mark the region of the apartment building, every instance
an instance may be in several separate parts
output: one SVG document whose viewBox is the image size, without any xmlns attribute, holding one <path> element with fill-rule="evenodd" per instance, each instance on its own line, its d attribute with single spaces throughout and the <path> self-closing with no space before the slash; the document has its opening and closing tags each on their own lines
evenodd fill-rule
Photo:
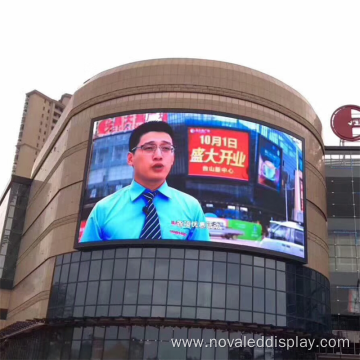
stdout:
<svg viewBox="0 0 360 360">
<path fill-rule="evenodd" d="M 16 149 L 12 173 L 15 175 L 23 177 L 30 177 L 32 168 L 35 160 L 61 115 L 64 109 L 71 98 L 71 94 L 63 94 L 59 100 L 55 100 L 36 90 L 34 90 L 26 94 L 26 96 Z"/>
</svg>

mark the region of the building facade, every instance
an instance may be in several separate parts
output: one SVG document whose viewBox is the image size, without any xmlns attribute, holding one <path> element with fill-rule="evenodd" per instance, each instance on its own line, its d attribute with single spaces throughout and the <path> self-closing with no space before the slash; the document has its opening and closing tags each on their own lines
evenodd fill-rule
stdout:
<svg viewBox="0 0 360 360">
<path fill-rule="evenodd" d="M 265 359 L 314 358 L 315 354 L 303 349 L 232 347 L 172 348 L 171 339 L 237 339 L 245 334 L 252 339 L 275 336 L 286 339 L 295 336 L 317 338 L 331 336 L 329 265 L 328 261 L 326 187 L 324 158 L 325 150 L 321 136 L 321 123 L 309 103 L 299 94 L 285 84 L 269 76 L 242 66 L 206 60 L 165 59 L 139 62 L 122 66 L 103 72 L 86 82 L 71 98 L 33 164 L 26 214 L 11 289 L 6 289 L 8 301 L 2 307 L 6 316 L 0 336 L 4 358 L 39 359 L 170 359 Z M 109 178 L 109 170 L 101 164 L 119 151 L 116 147 L 125 147 L 120 141 L 97 147 L 88 181 L 86 172 L 93 120 L 124 114 L 166 112 L 216 114 L 237 118 L 253 119 L 267 126 L 294 133 L 304 139 L 305 151 L 302 167 L 306 176 L 306 216 L 307 264 L 262 253 L 226 249 L 180 245 L 157 246 L 112 246 L 74 250 L 84 181 L 94 187 L 84 195 L 89 209 L 98 196 L 115 190 L 120 185 L 117 177 Z M 206 198 L 206 190 L 184 178 L 183 186 L 192 189 L 194 197 L 200 189 Z M 218 204 L 231 202 L 231 194 L 237 191 L 234 184 L 232 191 L 224 188 L 227 199 L 218 198 Z M 186 128 L 174 123 L 181 144 Z M 185 170 L 181 163 L 174 170 L 181 178 Z M 240 197 L 246 190 L 250 199 L 253 193 L 250 187 L 235 194 Z M 255 217 L 255 211 L 247 211 L 246 217 Z M 296 203 L 291 196 L 288 203 Z M 225 211 L 219 204 L 218 211 Z"/>
<path fill-rule="evenodd" d="M 330 275 L 331 297 L 332 323 L 333 332 L 352 340 L 353 353 L 360 353 L 360 146 L 339 146 L 337 147 L 326 147 L 325 161 L 326 169 L 326 178 L 328 198 L 328 234 L 330 253 Z"/>
<path fill-rule="evenodd" d="M 28 198 L 31 184 L 31 180 L 27 178 L 23 178 L 13 175 L 0 201 L 0 231 L 1 235 L 0 266 L 0 312 L 1 316 L 0 321 L 0 328 L 6 327 L 6 321 L 10 298 L 16 267 L 21 238 L 25 217 Z"/>
<path fill-rule="evenodd" d="M 36 158 L 59 119 L 64 109 L 71 98 L 71 94 L 64 94 L 59 101 L 54 100 L 38 91 L 34 90 L 26 94 L 26 96 L 19 134 L 14 161 L 12 174 L 19 176 L 30 178 L 32 169 Z"/>
</svg>

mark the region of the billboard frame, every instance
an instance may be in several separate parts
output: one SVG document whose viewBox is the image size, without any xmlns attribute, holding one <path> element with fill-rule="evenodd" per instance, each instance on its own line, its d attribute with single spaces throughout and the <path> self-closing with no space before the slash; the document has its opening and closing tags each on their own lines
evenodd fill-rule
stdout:
<svg viewBox="0 0 360 360">
<path fill-rule="evenodd" d="M 251 118 L 246 116 L 218 111 L 200 110 L 165 108 L 147 109 L 119 112 L 102 116 L 95 117 L 91 119 L 89 135 L 84 170 L 76 229 L 74 240 L 74 250 L 87 251 L 104 249 L 122 247 L 157 247 L 180 248 L 188 248 L 202 250 L 225 251 L 231 251 L 255 256 L 262 255 L 275 260 L 281 260 L 304 264 L 308 264 L 308 249 L 307 216 L 306 169 L 305 138 L 288 130 L 261 120 Z M 115 117 L 135 114 L 154 113 L 186 113 L 216 115 L 239 120 L 243 120 L 271 128 L 292 136 L 298 139 L 302 143 L 303 165 L 303 185 L 305 204 L 304 231 L 304 258 L 302 258 L 280 252 L 243 245 L 239 245 L 227 244 L 222 242 L 200 241 L 151 240 L 136 240 L 132 239 L 126 240 L 115 240 L 99 242 L 87 242 L 83 244 L 78 242 L 78 236 L 81 224 L 81 215 L 83 210 L 90 167 L 90 158 L 92 153 L 93 143 L 93 136 L 94 126 L 97 121 L 104 120 Z M 188 139 L 186 139 L 186 146 L 188 147 Z M 241 130 L 232 129 L 236 132 Z M 249 151 L 250 149 L 250 140 L 249 142 Z M 232 179 L 223 179 L 227 181 Z M 241 180 L 233 180 L 243 182 Z M 198 176 L 199 179 L 203 177 Z"/>
</svg>

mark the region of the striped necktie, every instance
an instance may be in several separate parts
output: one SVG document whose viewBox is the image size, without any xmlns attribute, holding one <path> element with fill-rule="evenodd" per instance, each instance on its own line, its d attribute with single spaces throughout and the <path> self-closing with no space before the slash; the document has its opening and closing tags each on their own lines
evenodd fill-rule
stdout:
<svg viewBox="0 0 360 360">
<path fill-rule="evenodd" d="M 147 208 L 147 212 L 145 222 L 139 239 L 161 239 L 161 234 L 160 223 L 158 215 L 155 207 L 153 203 L 153 198 L 157 195 L 157 191 L 153 192 L 147 191 L 143 193 L 144 198 L 148 201 Z"/>
</svg>

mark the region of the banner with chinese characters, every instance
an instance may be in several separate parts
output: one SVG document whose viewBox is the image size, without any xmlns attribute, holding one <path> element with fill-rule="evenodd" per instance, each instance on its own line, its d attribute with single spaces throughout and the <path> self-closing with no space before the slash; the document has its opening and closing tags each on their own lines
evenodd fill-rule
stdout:
<svg viewBox="0 0 360 360">
<path fill-rule="evenodd" d="M 134 114 L 126 115 L 118 117 L 110 118 L 103 120 L 99 121 L 94 128 L 94 138 L 106 136 L 113 134 L 131 131 L 139 126 L 144 123 L 152 121 L 162 121 L 167 122 L 167 113 L 149 113 L 145 114 Z"/>
<path fill-rule="evenodd" d="M 249 133 L 245 132 L 229 130 L 204 128 L 188 128 L 189 150 L 189 175 L 217 177 L 248 181 L 249 179 Z"/>
</svg>

